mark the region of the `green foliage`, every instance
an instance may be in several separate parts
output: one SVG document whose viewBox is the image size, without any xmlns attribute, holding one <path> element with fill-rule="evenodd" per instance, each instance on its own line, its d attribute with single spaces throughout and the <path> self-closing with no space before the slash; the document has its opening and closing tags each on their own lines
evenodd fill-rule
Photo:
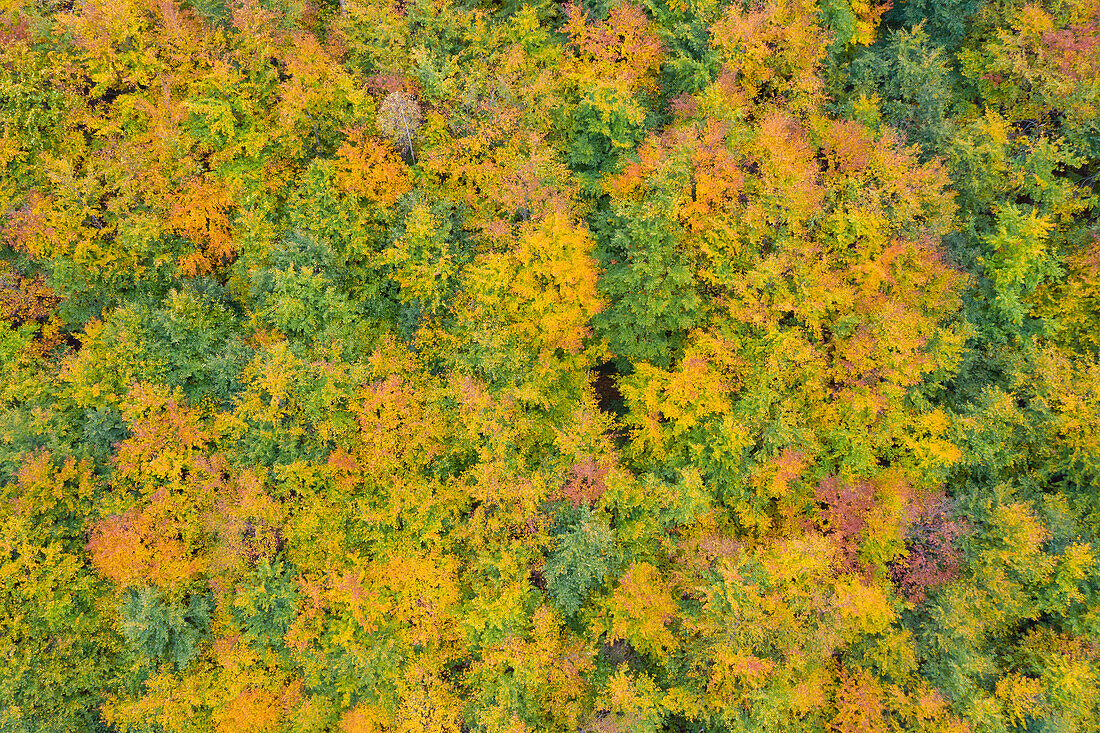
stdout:
<svg viewBox="0 0 1100 733">
<path fill-rule="evenodd" d="M 548 594 L 557 609 L 567 616 L 575 615 L 586 602 L 589 593 L 601 586 L 617 565 L 615 536 L 600 513 L 594 513 L 582 507 L 573 518 L 563 523 L 556 533 L 555 542 L 556 546 L 548 556 L 543 571 Z"/>
<path fill-rule="evenodd" d="M 858 56 L 846 70 L 851 88 L 847 93 L 846 114 L 876 123 L 880 119 L 903 134 L 908 142 L 918 144 L 928 154 L 939 153 L 955 133 L 951 113 L 956 99 L 948 55 L 931 41 L 924 25 L 918 25 L 911 30 L 896 30 L 889 35 L 886 42 Z"/>
<path fill-rule="evenodd" d="M 234 619 L 241 627 L 247 640 L 259 648 L 280 648 L 296 614 L 298 602 L 298 595 L 293 568 L 278 560 L 272 562 L 266 559 L 259 562 L 249 577 L 238 584 L 237 593 L 232 602 L 231 609 Z"/>
<path fill-rule="evenodd" d="M 462 231 L 462 218 L 460 208 L 448 202 L 439 202 L 432 206 L 417 203 L 408 212 L 402 226 L 395 234 L 393 245 L 385 252 L 385 259 L 394 266 L 393 277 L 400 286 L 398 297 L 411 315 L 415 314 L 417 325 L 439 323 L 453 314 L 453 302 L 458 290 L 458 275 L 470 259 L 471 247 Z"/>
<path fill-rule="evenodd" d="M 186 669 L 197 654 L 210 629 L 210 615 L 213 608 L 213 601 L 208 595 L 193 593 L 184 599 L 168 599 L 158 588 L 146 586 L 128 589 L 123 596 L 119 609 L 119 624 L 122 634 L 142 662 L 155 668 L 160 662 L 169 662 L 180 670 Z"/>
<path fill-rule="evenodd" d="M 346 300 L 327 280 L 324 275 L 310 266 L 297 267 L 292 262 L 284 269 L 275 270 L 259 285 L 261 294 L 256 298 L 262 302 L 258 314 L 268 324 L 289 336 L 296 337 L 323 333 L 330 325 L 339 328 L 350 318 Z"/>
<path fill-rule="evenodd" d="M 259 352 L 240 373 L 241 391 L 236 398 L 233 412 L 226 414 L 222 439 L 234 446 L 239 455 L 246 456 L 249 465 L 289 465 L 301 460 L 320 460 L 333 448 L 335 436 L 354 430 L 355 418 L 350 409 L 354 395 L 348 391 L 357 378 L 365 373 L 360 369 L 341 373 L 329 368 L 325 362 L 308 363 L 289 348 L 284 341 Z M 313 425 L 330 426 L 324 431 L 313 430 Z"/>
<path fill-rule="evenodd" d="M 571 119 L 569 163 L 580 173 L 597 173 L 615 171 L 623 154 L 633 150 L 646 134 L 646 114 L 644 108 L 627 92 L 615 85 L 606 85 L 592 88 L 575 110 Z M 591 181 L 599 180 L 592 176 Z"/>
<path fill-rule="evenodd" d="M 612 305 L 595 319 L 596 326 L 608 341 L 612 353 L 628 362 L 646 361 L 663 367 L 673 363 L 680 354 L 687 333 L 699 323 L 705 308 L 705 300 L 692 273 L 692 263 L 684 255 L 675 235 L 668 203 L 648 201 L 643 205 L 616 207 L 607 226 L 608 235 L 601 257 L 606 269 L 599 285 Z"/>
<path fill-rule="evenodd" d="M 982 507 L 973 505 L 970 516 L 980 520 L 969 546 L 970 567 L 966 584 L 955 583 L 941 594 L 929 610 L 933 623 L 925 626 L 922 642 L 926 645 L 927 675 L 966 706 L 979 706 L 994 693 L 1001 696 L 1015 671 L 1012 658 L 1028 636 L 1043 628 L 1059 633 L 1061 629 L 1076 627 L 1071 616 L 1083 610 L 1084 590 L 1094 584 L 1095 559 L 1089 546 L 1074 543 L 1054 552 L 1043 549 L 1051 535 L 1041 518 L 1026 503 L 1016 502 Z M 1049 621 L 1038 625 L 1039 619 L 1049 614 Z M 995 687 L 989 681 L 999 679 Z"/>
<path fill-rule="evenodd" d="M 983 5 L 979 0 L 911 0 L 893 7 L 884 17 L 884 25 L 898 27 L 915 29 L 924 26 L 931 41 L 937 46 L 953 51 L 963 42 L 968 33 L 973 18 Z"/>
<path fill-rule="evenodd" d="M 89 446 L 94 456 L 101 461 L 110 455 L 117 443 L 128 436 L 128 431 L 118 411 L 110 406 L 103 405 L 95 408 L 86 408 L 84 418 L 84 440 Z"/>
<path fill-rule="evenodd" d="M 1046 279 L 1062 274 L 1046 249 L 1045 244 L 1051 224 L 1033 213 L 1028 217 L 1014 207 L 1008 206 L 997 212 L 994 233 L 982 239 L 983 250 L 989 253 L 984 259 L 986 277 L 990 280 L 994 295 L 991 310 L 1009 323 L 1020 326 L 1028 309 L 1024 302 Z"/>
</svg>

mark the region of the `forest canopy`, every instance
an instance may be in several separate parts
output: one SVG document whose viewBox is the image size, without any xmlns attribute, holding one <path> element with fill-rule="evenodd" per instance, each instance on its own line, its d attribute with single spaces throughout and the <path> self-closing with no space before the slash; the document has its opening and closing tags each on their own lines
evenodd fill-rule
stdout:
<svg viewBox="0 0 1100 733">
<path fill-rule="evenodd" d="M 1100 731 L 1100 10 L 1097 0 L 478 0 L 1 0 L 0 18 L 0 732 L 134 733 L 798 733 L 1086 733 Z"/>
</svg>

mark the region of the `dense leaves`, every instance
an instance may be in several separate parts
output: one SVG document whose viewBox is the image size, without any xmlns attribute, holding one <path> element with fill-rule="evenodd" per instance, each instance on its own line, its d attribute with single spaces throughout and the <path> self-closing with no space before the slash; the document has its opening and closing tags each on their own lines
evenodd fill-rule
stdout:
<svg viewBox="0 0 1100 733">
<path fill-rule="evenodd" d="M 1100 11 L 1094 1 L 853 0 L 496 2 L 444 0 L 81 0 L 69 3 L 11 1 L 0 10 L 0 731 L 138 733 L 812 731 L 818 733 L 1094 731 L 1100 718 L 1100 227 Z"/>
</svg>

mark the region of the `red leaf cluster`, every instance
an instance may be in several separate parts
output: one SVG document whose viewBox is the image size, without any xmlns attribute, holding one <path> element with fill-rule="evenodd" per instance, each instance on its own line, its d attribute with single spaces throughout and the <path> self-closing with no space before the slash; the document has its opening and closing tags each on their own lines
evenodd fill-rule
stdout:
<svg viewBox="0 0 1100 733">
<path fill-rule="evenodd" d="M 855 565 L 861 537 L 866 527 L 868 514 L 877 506 L 875 485 L 867 480 L 852 484 L 841 480 L 834 476 L 830 476 L 819 483 L 815 490 L 815 499 L 824 506 L 819 515 L 819 523 L 826 534 L 835 539 L 842 554 L 850 567 Z"/>
<path fill-rule="evenodd" d="M 576 507 L 584 505 L 591 507 L 608 488 L 605 479 L 611 467 L 604 462 L 588 457 L 570 467 L 572 476 L 563 489 L 564 496 Z"/>
<path fill-rule="evenodd" d="M 1100 70 L 1100 21 L 1095 17 L 1090 25 L 1076 25 L 1043 33 L 1042 41 L 1046 51 L 1061 73 L 1075 80 L 1094 78 Z"/>
<path fill-rule="evenodd" d="M 910 506 L 906 535 L 908 554 L 892 564 L 891 571 L 894 581 L 912 603 L 920 603 L 925 599 L 929 590 L 949 582 L 958 576 L 961 562 L 961 553 L 957 546 L 958 541 L 966 532 L 966 524 L 962 521 L 950 519 L 948 500 L 942 495 L 934 495 Z"/>
</svg>

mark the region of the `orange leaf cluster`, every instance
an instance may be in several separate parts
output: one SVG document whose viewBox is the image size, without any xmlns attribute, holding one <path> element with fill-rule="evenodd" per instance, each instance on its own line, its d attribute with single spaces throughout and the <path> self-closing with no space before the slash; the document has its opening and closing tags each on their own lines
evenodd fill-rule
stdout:
<svg viewBox="0 0 1100 733">
<path fill-rule="evenodd" d="M 581 59 L 579 66 L 591 77 L 603 79 L 615 79 L 633 89 L 643 86 L 645 81 L 659 66 L 663 48 L 643 10 L 632 2 L 621 2 L 611 8 L 606 19 L 589 25 L 586 12 L 579 5 L 572 3 L 565 8 L 567 21 L 564 28 Z"/>
<path fill-rule="evenodd" d="M 387 209 L 413 187 L 408 169 L 390 143 L 372 136 L 362 126 L 345 130 L 347 138 L 336 154 L 338 159 L 336 174 L 339 185 L 347 191 Z"/>
<path fill-rule="evenodd" d="M 192 180 L 177 193 L 176 201 L 167 220 L 173 230 L 200 246 L 201 250 L 182 257 L 180 264 L 184 274 L 193 277 L 211 272 L 214 265 L 229 261 L 236 253 L 232 232 L 231 213 L 234 207 L 229 193 L 224 184 L 211 177 Z"/>
<path fill-rule="evenodd" d="M 162 491 L 155 495 L 145 511 L 132 508 L 123 514 L 110 516 L 93 527 L 88 547 L 94 567 L 120 587 L 150 583 L 163 588 L 176 587 L 197 577 L 204 569 L 204 561 L 195 555 L 181 538 L 176 524 L 168 514 L 167 492 Z"/>
</svg>

